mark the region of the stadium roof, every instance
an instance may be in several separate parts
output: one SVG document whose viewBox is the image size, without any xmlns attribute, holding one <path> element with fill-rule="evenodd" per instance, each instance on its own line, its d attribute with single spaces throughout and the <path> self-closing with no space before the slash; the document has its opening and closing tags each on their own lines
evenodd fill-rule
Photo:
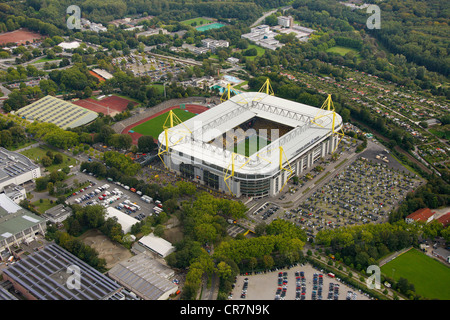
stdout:
<svg viewBox="0 0 450 320">
<path fill-rule="evenodd" d="M 18 284 L 39 300 L 102 300 L 108 298 L 117 291 L 121 290 L 121 286 L 84 262 L 59 246 L 55 244 L 50 244 L 18 261 L 4 270 L 4 275 Z M 77 266 L 80 272 L 79 277 L 80 285 L 79 289 L 75 288 L 71 289 L 66 285 L 69 283 L 73 284 L 73 280 L 68 278 L 73 274 L 67 270 L 70 266 L 74 271 Z"/>
<path fill-rule="evenodd" d="M 236 155 L 235 160 L 235 171 L 244 174 L 254 174 L 271 175 L 279 171 L 280 147 L 282 147 L 286 158 L 291 159 L 309 150 L 332 134 L 333 112 L 269 95 L 263 93 L 249 92 L 239 94 L 220 104 L 168 130 L 169 146 L 172 150 L 172 155 L 179 153 L 192 156 L 198 161 L 216 165 L 222 168 L 228 168 L 231 162 L 232 152 L 216 146 L 210 141 L 215 138 L 220 138 L 224 133 L 242 123 L 255 117 L 259 117 L 292 127 L 293 129 L 268 145 L 248 157 Z M 335 113 L 335 132 L 342 128 L 342 117 Z M 159 143 L 165 146 L 165 131 L 159 135 Z"/>
<path fill-rule="evenodd" d="M 38 121 L 52 123 L 63 129 L 77 127 L 89 123 L 97 118 L 98 114 L 95 112 L 74 104 L 70 102 L 59 99 L 48 94 L 47 96 L 33 103 L 18 110 L 16 113 L 26 119 L 31 121 L 38 120 Z"/>
</svg>

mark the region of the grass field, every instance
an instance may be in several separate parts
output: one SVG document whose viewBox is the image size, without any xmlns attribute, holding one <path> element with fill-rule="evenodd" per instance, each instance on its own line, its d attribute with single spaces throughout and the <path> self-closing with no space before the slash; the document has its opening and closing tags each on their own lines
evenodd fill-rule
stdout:
<svg viewBox="0 0 450 320">
<path fill-rule="evenodd" d="M 37 60 L 32 63 L 33 64 L 45 62 L 50 62 L 54 61 L 61 60 L 61 58 L 56 58 L 52 59 L 44 57 L 42 58 Z"/>
<path fill-rule="evenodd" d="M 408 281 L 414 285 L 416 293 L 424 297 L 432 299 L 439 299 L 446 300 L 450 299 L 450 290 L 449 286 L 450 282 L 450 268 L 443 264 L 427 256 L 421 252 L 415 249 L 412 249 L 392 260 L 381 267 L 381 272 L 389 277 L 393 276 L 396 281 L 401 277 L 408 279 Z"/>
<path fill-rule="evenodd" d="M 438 137 L 442 139 L 450 140 L 450 132 L 449 130 L 445 131 L 441 131 L 436 129 L 429 129 L 429 131 Z"/>
<path fill-rule="evenodd" d="M 340 46 L 335 46 L 326 50 L 326 52 L 338 53 L 339 54 L 343 56 L 350 52 L 353 52 L 357 58 L 358 59 L 360 59 L 361 58 L 358 50 L 351 48 Z"/>
<path fill-rule="evenodd" d="M 245 57 L 250 60 L 254 60 L 257 57 L 264 55 L 265 51 L 265 49 L 259 46 L 253 44 L 249 44 L 248 48 L 242 51 L 244 51 L 253 48 L 255 48 L 257 52 L 257 56 L 251 56 Z"/>
<path fill-rule="evenodd" d="M 247 138 L 236 145 L 232 146 L 227 149 L 234 149 L 234 152 L 243 155 L 248 156 L 246 157 L 250 156 L 261 149 L 270 144 L 270 141 L 262 137 L 258 136 L 253 136 Z"/>
<path fill-rule="evenodd" d="M 187 20 L 185 20 L 180 22 L 181 24 L 190 26 L 195 22 L 196 22 L 196 26 L 199 26 L 207 24 L 212 22 L 211 20 L 200 17 L 199 17 Z"/>
<path fill-rule="evenodd" d="M 43 199 L 42 203 L 39 202 L 41 201 L 36 201 L 32 203 L 31 203 L 39 213 L 43 214 L 49 209 L 57 205 L 57 204 L 54 200 L 51 204 L 49 199 Z"/>
<path fill-rule="evenodd" d="M 25 150 L 21 152 L 20 153 L 26 156 L 30 159 L 36 163 L 41 163 L 42 157 L 46 155 L 47 151 L 52 151 L 54 155 L 59 152 L 46 146 L 38 146 L 40 147 L 36 147 Z M 76 164 L 76 160 L 61 153 L 59 154 L 61 154 L 63 158 L 63 162 L 59 164 L 53 164 L 50 166 L 45 168 L 47 169 L 47 170 L 51 172 L 51 171 L 61 169 L 67 166 L 74 165 Z"/>
<path fill-rule="evenodd" d="M 145 135 L 150 135 L 156 139 L 163 130 L 163 126 L 168 116 L 168 112 L 166 112 L 135 127 L 131 129 L 138 133 Z M 185 121 L 195 116 L 195 114 L 181 109 L 173 109 L 173 111 L 178 118 L 182 121 Z"/>
</svg>

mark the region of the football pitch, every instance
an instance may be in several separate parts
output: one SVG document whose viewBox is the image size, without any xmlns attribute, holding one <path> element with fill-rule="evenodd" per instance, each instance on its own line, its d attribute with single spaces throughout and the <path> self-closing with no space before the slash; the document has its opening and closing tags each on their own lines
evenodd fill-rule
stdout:
<svg viewBox="0 0 450 320">
<path fill-rule="evenodd" d="M 133 131 L 139 133 L 143 135 L 149 135 L 157 139 L 159 135 L 163 130 L 163 126 L 168 116 L 169 111 L 156 117 L 136 126 L 136 127 L 132 128 Z M 174 114 L 182 121 L 185 121 L 195 116 L 196 114 L 180 109 L 173 109 Z"/>
<path fill-rule="evenodd" d="M 248 157 L 270 144 L 270 141 L 268 140 L 263 137 L 257 135 L 253 135 L 238 143 L 227 148 L 229 150 L 233 149 L 235 153 L 237 153 Z"/>
<path fill-rule="evenodd" d="M 410 250 L 387 263 L 381 267 L 381 272 L 387 276 L 397 280 L 401 277 L 408 279 L 408 281 L 414 285 L 416 293 L 426 298 L 446 300 L 450 299 L 450 290 L 449 286 L 450 282 L 450 268 L 442 263 L 434 259 L 415 249 L 410 249 Z"/>
</svg>

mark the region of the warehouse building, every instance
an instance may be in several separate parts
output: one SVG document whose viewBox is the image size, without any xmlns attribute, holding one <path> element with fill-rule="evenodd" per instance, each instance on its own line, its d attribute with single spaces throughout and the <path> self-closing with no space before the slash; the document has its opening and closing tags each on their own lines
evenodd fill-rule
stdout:
<svg viewBox="0 0 450 320">
<path fill-rule="evenodd" d="M 122 230 L 124 234 L 126 234 L 130 232 L 133 225 L 139 222 L 140 221 L 118 210 L 113 207 L 107 207 L 106 210 L 106 214 L 105 218 L 107 219 L 109 218 L 113 218 L 117 219 L 117 222 L 122 226 Z"/>
<path fill-rule="evenodd" d="M 34 239 L 38 234 L 45 235 L 46 227 L 46 220 L 21 207 L 4 194 L 0 194 L 0 261 L 11 254 L 14 246 L 24 242 L 28 242 Z"/>
<path fill-rule="evenodd" d="M 31 300 L 104 300 L 111 299 L 122 290 L 121 286 L 67 251 L 56 244 L 51 244 L 38 251 L 34 252 L 15 263 L 7 267 L 4 271 L 3 278 L 11 282 L 15 290 L 19 291 L 26 299 Z"/>
<path fill-rule="evenodd" d="M 108 271 L 108 276 L 115 280 L 124 287 L 136 294 L 140 299 L 147 300 L 166 300 L 172 294 L 176 293 L 179 287 L 170 280 L 174 277 L 174 271 L 157 260 L 145 253 L 141 253 L 125 261 L 120 262 Z"/>
<path fill-rule="evenodd" d="M 169 242 L 162 238 L 156 236 L 152 234 L 148 234 L 150 235 L 144 236 L 140 239 L 139 238 L 138 244 L 142 246 L 146 249 L 154 253 L 158 256 L 164 258 L 170 254 L 171 253 L 175 251 L 175 247 Z"/>
<path fill-rule="evenodd" d="M 74 104 L 70 102 L 59 99 L 48 94 L 47 96 L 20 109 L 16 113 L 23 118 L 30 121 L 36 121 L 52 123 L 63 129 L 78 127 L 89 123 L 97 118 L 98 114 L 95 112 Z"/>
<path fill-rule="evenodd" d="M 27 157 L 19 153 L 7 150 L 7 149 L 0 147 L 0 191 L 4 191 L 5 187 L 14 184 L 18 186 L 35 179 L 40 177 L 41 175 L 40 167 L 34 163 Z"/>
<path fill-rule="evenodd" d="M 45 211 L 45 212 L 43 216 L 46 220 L 50 222 L 55 224 L 57 223 L 61 223 L 69 217 L 72 213 L 72 209 L 69 207 L 67 207 L 62 204 L 59 204 Z"/>
</svg>

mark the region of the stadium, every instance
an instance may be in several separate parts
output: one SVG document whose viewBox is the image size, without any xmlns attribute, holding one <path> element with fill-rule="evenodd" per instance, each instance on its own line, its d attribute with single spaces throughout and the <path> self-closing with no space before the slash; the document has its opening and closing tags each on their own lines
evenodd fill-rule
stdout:
<svg viewBox="0 0 450 320">
<path fill-rule="evenodd" d="M 159 156 L 169 170 L 218 190 L 238 197 L 242 196 L 259 197 L 277 195 L 293 175 L 299 175 L 321 158 L 335 151 L 342 137 L 342 119 L 334 110 L 330 94 L 320 109 L 314 107 L 276 97 L 268 91 L 264 92 L 246 92 L 230 97 L 224 102 L 184 122 L 180 121 L 171 113 L 165 122 L 164 131 L 158 136 Z"/>
</svg>

